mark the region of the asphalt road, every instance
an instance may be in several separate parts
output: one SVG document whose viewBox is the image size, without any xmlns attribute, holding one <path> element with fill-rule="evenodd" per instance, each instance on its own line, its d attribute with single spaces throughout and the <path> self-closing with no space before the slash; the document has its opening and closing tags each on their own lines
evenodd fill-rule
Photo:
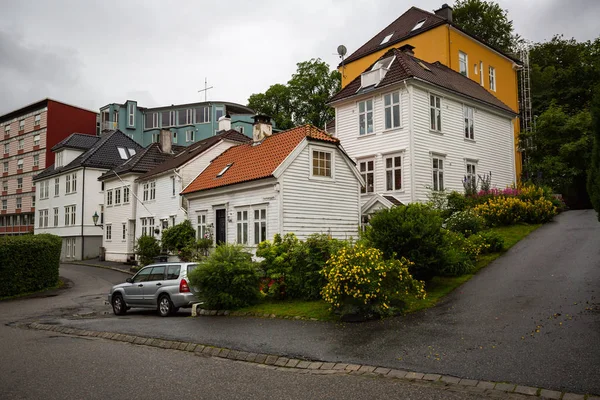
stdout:
<svg viewBox="0 0 600 400">
<path fill-rule="evenodd" d="M 119 332 L 183 340 L 241 350 L 336 362 L 362 363 L 425 372 L 447 374 L 465 378 L 511 382 L 572 392 L 600 394 L 600 276 L 600 226 L 592 211 L 570 211 L 536 231 L 432 309 L 408 316 L 362 324 L 341 324 L 232 317 L 187 318 L 183 312 L 178 317 L 163 319 L 150 312 L 131 312 L 121 318 L 101 314 L 110 310 L 101 304 L 111 282 L 124 280 L 124 276 L 116 272 L 69 266 L 61 269 L 61 274 L 76 282 L 73 295 L 63 296 L 58 309 L 51 307 L 36 320 L 64 323 L 79 328 Z M 77 307 L 95 313 L 92 318 L 74 318 Z M 77 294 L 80 279 L 90 279 L 89 288 Z M 4 304 L 0 304 L 0 319 L 6 320 Z"/>
</svg>

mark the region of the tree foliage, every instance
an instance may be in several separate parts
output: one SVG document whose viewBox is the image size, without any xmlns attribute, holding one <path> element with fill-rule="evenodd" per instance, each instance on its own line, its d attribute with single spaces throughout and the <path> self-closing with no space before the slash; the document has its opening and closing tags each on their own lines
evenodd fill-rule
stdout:
<svg viewBox="0 0 600 400">
<path fill-rule="evenodd" d="M 587 189 L 592 204 L 597 213 L 598 219 L 600 222 L 600 86 L 596 86 L 595 94 L 593 100 L 591 111 L 592 116 L 593 136 L 593 148 L 591 156 L 591 165 L 588 172 Z"/>
<path fill-rule="evenodd" d="M 519 36 L 513 33 L 513 22 L 508 17 L 507 11 L 502 9 L 499 4 L 493 1 L 477 0 L 458 0 L 454 3 L 453 10 L 453 22 L 469 33 L 481 39 L 492 46 L 506 52 L 511 52 L 521 40 Z"/>
<path fill-rule="evenodd" d="M 195 240 L 195 231 L 188 219 L 176 225 L 166 229 L 163 231 L 161 239 L 163 247 L 167 250 L 173 252 L 180 251 Z"/>
<path fill-rule="evenodd" d="M 340 73 L 336 70 L 331 71 L 329 65 L 320 59 L 312 59 L 308 61 L 297 63 L 297 70 L 286 84 L 274 84 L 264 93 L 252 94 L 248 100 L 248 106 L 259 113 L 267 114 L 273 118 L 276 127 L 282 129 L 288 129 L 294 126 L 310 123 L 318 127 L 323 127 L 325 123 L 334 117 L 335 113 L 327 104 L 328 99 L 340 89 L 341 83 Z"/>
</svg>

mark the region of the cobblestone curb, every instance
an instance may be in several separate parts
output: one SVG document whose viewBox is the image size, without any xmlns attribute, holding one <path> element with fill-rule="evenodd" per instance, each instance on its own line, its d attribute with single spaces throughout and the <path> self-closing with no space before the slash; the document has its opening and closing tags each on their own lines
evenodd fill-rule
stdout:
<svg viewBox="0 0 600 400">
<path fill-rule="evenodd" d="M 438 384 L 452 390 L 461 390 L 493 396 L 508 394 L 551 399 L 574 400 L 600 400 L 597 396 L 562 392 L 502 382 L 496 382 L 462 379 L 457 377 L 437 374 L 427 374 L 411 371 L 407 371 L 367 365 L 325 362 L 312 360 L 301 360 L 275 355 L 251 353 L 188 342 L 174 341 L 155 338 L 109 332 L 101 332 L 70 328 L 64 326 L 35 323 L 19 325 L 31 329 L 59 332 L 70 335 L 95 337 L 135 344 L 143 345 L 192 353 L 199 356 L 220 358 L 257 364 L 261 367 L 269 369 L 292 371 L 296 370 L 298 373 L 323 375 L 334 374 L 344 374 L 374 376 L 418 382 Z"/>
<path fill-rule="evenodd" d="M 252 312 L 235 311 L 227 310 L 214 310 L 199 308 L 200 304 L 194 304 L 192 308 L 192 317 L 201 316 L 247 316 L 251 317 L 289 319 L 294 320 L 319 321 L 315 318 L 309 318 L 298 316 L 293 317 L 289 316 L 279 316 L 275 314 Z"/>
</svg>

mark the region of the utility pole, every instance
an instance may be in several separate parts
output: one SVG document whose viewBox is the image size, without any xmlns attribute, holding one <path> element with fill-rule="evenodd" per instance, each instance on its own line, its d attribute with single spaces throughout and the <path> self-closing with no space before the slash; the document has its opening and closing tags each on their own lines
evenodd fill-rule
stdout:
<svg viewBox="0 0 600 400">
<path fill-rule="evenodd" d="M 213 88 L 213 86 L 209 87 L 207 85 L 207 79 L 205 76 L 205 85 L 204 89 L 199 90 L 198 92 L 204 92 L 205 96 L 205 101 L 207 101 L 207 94 L 208 90 Z"/>
</svg>

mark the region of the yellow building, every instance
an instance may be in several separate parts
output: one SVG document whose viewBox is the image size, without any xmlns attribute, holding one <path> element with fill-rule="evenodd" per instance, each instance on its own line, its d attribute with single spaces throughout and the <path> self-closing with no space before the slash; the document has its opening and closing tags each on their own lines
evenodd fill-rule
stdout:
<svg viewBox="0 0 600 400">
<path fill-rule="evenodd" d="M 518 84 L 517 75 L 521 67 L 520 61 L 512 56 L 494 48 L 464 31 L 452 22 L 452 8 L 445 4 L 433 14 L 416 7 L 412 7 L 344 60 L 339 69 L 342 74 L 342 88 L 351 82 L 382 56 L 388 49 L 408 44 L 414 46 L 415 56 L 429 62 L 437 61 L 462 74 L 478 82 L 517 113 L 519 112 Z M 515 163 L 517 177 L 520 177 L 522 169 L 522 158 L 518 148 L 518 136 L 520 129 L 518 118 L 515 118 Z"/>
</svg>

